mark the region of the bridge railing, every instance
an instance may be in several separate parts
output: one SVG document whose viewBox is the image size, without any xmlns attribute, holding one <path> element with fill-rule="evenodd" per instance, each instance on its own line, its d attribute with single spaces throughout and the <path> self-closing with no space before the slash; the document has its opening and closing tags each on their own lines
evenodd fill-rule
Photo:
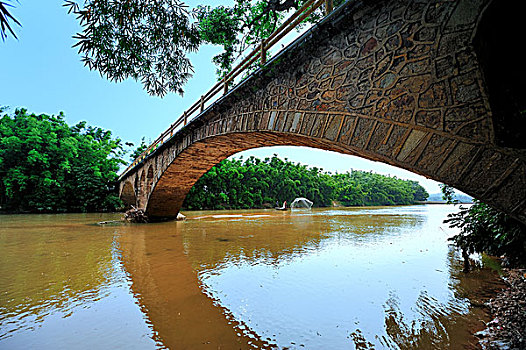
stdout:
<svg viewBox="0 0 526 350">
<path fill-rule="evenodd" d="M 261 66 L 265 66 L 267 52 L 277 43 L 305 20 L 311 14 L 323 5 L 325 10 L 325 15 L 328 15 L 333 9 L 333 0 L 308 0 L 278 28 L 267 38 L 263 40 L 259 46 L 251 52 L 235 67 L 228 73 L 197 101 L 189 108 L 173 123 L 138 157 L 129 165 L 121 175 L 121 178 L 132 169 L 144 160 L 159 147 L 170 139 L 177 131 L 203 112 L 205 108 L 205 104 L 222 91 L 226 95 L 229 90 L 229 85 L 233 84 L 235 78 L 245 71 L 255 62 L 259 59 Z"/>
</svg>

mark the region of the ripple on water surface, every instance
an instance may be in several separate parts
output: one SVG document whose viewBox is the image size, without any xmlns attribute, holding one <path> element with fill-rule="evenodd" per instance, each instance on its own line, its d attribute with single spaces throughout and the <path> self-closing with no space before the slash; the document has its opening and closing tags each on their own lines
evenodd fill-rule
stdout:
<svg viewBox="0 0 526 350">
<path fill-rule="evenodd" d="M 447 238 L 454 233 L 441 221 L 455 208 L 450 206 L 429 206 L 323 209 L 291 211 L 260 210 L 213 212 L 187 212 L 187 221 L 144 225 L 96 226 L 95 222 L 116 219 L 118 215 L 45 215 L 0 217 L 0 348 L 191 348 L 295 348 L 322 349 L 359 348 L 428 349 L 458 346 L 474 348 L 475 341 L 469 333 L 481 326 L 486 316 L 482 308 L 472 307 L 488 297 L 487 290 L 498 286 L 496 275 L 485 268 L 465 276 L 457 253 L 448 247 Z"/>
</svg>

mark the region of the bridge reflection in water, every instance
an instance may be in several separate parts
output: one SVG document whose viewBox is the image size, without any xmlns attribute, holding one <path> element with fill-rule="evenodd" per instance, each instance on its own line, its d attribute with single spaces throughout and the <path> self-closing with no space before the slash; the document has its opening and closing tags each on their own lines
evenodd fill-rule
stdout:
<svg viewBox="0 0 526 350">
<path fill-rule="evenodd" d="M 196 272 L 189 261 L 184 249 L 180 224 L 156 227 L 157 225 L 134 227 L 133 233 L 121 236 L 120 243 L 123 264 L 132 281 L 131 288 L 147 317 L 154 331 L 154 337 L 159 344 L 173 349 L 198 349 L 203 348 L 230 349 L 266 348 L 265 344 L 254 334 L 248 331 L 240 332 L 235 329 L 241 326 L 238 322 L 228 318 L 228 311 L 218 306 L 202 292 Z"/>
<path fill-rule="evenodd" d="M 442 216 L 428 213 L 425 207 L 318 211 L 298 214 L 252 211 L 239 211 L 227 213 L 193 212 L 188 222 L 133 227 L 133 234 L 122 235 L 120 239 L 123 263 L 132 281 L 132 289 L 152 325 L 159 342 L 171 348 L 195 348 L 211 346 L 225 348 L 341 348 L 353 345 L 357 348 L 379 347 L 427 349 L 463 345 L 470 349 L 476 342 L 471 333 L 483 326 L 481 320 L 487 319 L 484 309 L 470 307 L 470 299 L 485 298 L 486 290 L 498 287 L 495 273 L 483 269 L 468 277 L 460 273 L 462 267 L 456 254 L 446 246 L 444 232 L 439 227 Z"/>
<path fill-rule="evenodd" d="M 252 211 L 191 212 L 187 221 L 139 225 L 97 226 L 95 222 L 119 218 L 109 214 L 20 216 L 3 216 L 0 222 L 0 348 L 168 348 L 181 349 L 218 348 L 306 348 L 313 349 L 366 347 L 416 349 L 470 347 L 476 342 L 471 332 L 480 329 L 487 317 L 481 305 L 491 289 L 498 287 L 496 274 L 483 268 L 465 276 L 458 256 L 447 247 L 446 237 L 452 232 L 441 222 L 452 207 L 438 205 L 382 208 L 318 209 L 304 212 Z"/>
</svg>

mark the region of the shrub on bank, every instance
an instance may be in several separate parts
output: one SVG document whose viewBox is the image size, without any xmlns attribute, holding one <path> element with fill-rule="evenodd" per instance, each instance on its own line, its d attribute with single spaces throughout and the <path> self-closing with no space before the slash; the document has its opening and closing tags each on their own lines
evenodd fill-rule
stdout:
<svg viewBox="0 0 526 350">
<path fill-rule="evenodd" d="M 526 225 L 514 219 L 508 215 L 491 207 L 483 202 L 475 201 L 471 207 L 467 208 L 461 207 L 461 210 L 457 213 L 450 214 L 445 222 L 450 224 L 450 226 L 460 228 L 460 232 L 450 239 L 466 254 L 479 253 L 483 252 L 492 255 L 505 257 L 509 266 L 526 266 Z"/>
</svg>

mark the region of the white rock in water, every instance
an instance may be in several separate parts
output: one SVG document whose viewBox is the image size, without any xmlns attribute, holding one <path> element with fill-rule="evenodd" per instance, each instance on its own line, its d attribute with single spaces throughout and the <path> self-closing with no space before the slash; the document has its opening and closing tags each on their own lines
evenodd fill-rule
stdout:
<svg viewBox="0 0 526 350">
<path fill-rule="evenodd" d="M 177 221 L 186 220 L 186 216 L 182 215 L 184 214 L 178 213 L 176 219 Z"/>
</svg>

